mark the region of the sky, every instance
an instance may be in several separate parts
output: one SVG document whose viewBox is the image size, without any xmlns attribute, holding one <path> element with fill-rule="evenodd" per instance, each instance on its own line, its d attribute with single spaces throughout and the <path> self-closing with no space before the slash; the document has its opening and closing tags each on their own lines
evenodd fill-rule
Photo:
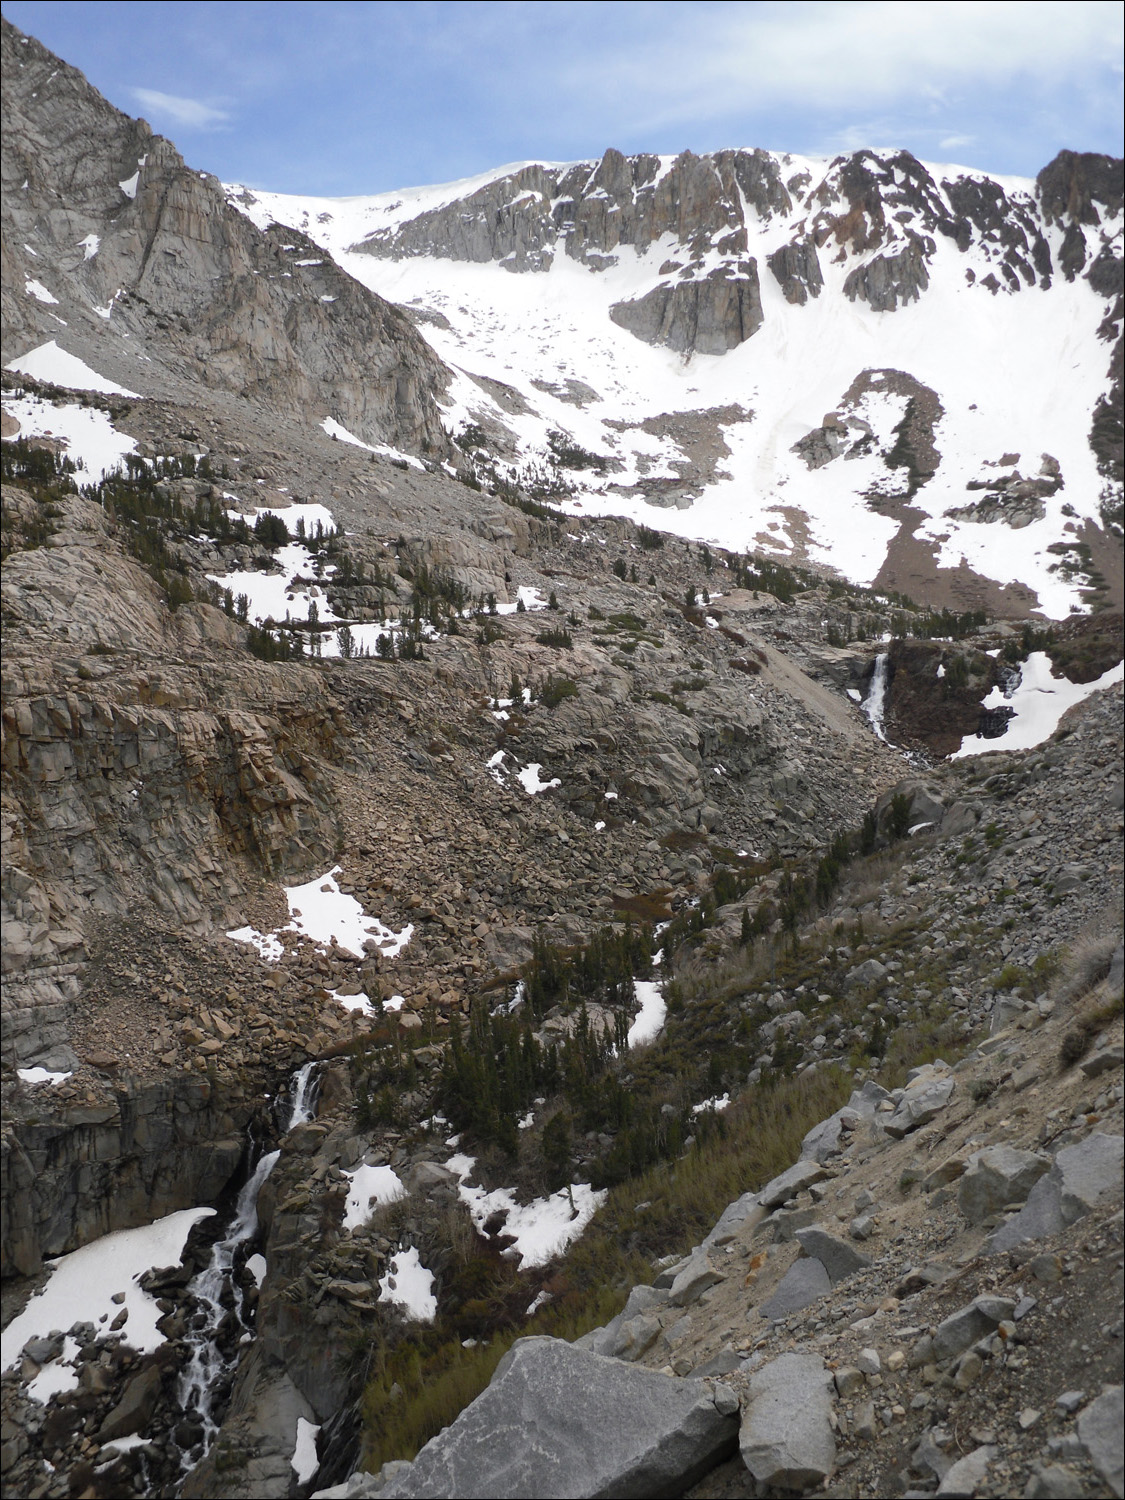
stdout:
<svg viewBox="0 0 1125 1500">
<path fill-rule="evenodd" d="M 191 165 L 261 190 L 332 195 L 366 194 L 456 179 L 518 160 L 584 160 L 614 146 L 627 153 L 753 147 L 823 156 L 867 146 L 903 146 L 925 160 L 1031 177 L 1061 149 L 1122 153 L 1122 7 L 1114 0 L 870 0 L 654 3 L 643 0 L 465 0 L 461 3 L 274 0 L 9 0 L 3 15 L 80 69 L 116 105 L 172 139 Z"/>
</svg>

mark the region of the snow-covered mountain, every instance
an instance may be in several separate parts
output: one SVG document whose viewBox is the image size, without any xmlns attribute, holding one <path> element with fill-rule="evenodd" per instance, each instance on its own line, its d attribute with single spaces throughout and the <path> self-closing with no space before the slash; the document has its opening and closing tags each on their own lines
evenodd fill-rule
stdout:
<svg viewBox="0 0 1125 1500">
<path fill-rule="evenodd" d="M 829 564 L 851 579 L 941 602 L 1064 616 L 1090 599 L 1084 588 L 1099 570 L 1112 597 L 1120 592 L 1122 199 L 1118 161 L 1064 151 L 1034 181 L 921 163 L 906 152 L 860 152 L 830 160 L 742 151 L 664 157 L 607 152 L 600 162 L 519 164 L 450 184 L 364 198 L 299 198 L 228 187 L 228 199 L 259 226 L 290 225 L 331 254 L 355 279 L 406 309 L 455 375 L 445 399 L 445 424 L 525 475 L 547 462 L 566 473 L 571 511 L 623 513 L 684 536 Z"/>
</svg>

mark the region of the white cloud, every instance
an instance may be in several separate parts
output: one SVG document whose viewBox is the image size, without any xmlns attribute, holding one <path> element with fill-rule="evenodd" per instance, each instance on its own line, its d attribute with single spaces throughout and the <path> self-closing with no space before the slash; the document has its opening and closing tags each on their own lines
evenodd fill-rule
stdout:
<svg viewBox="0 0 1125 1500">
<path fill-rule="evenodd" d="M 938 142 L 940 149 L 947 150 L 955 149 L 974 144 L 977 138 L 967 134 L 952 134 L 942 138 Z"/>
<path fill-rule="evenodd" d="M 134 88 L 130 91 L 141 105 L 155 116 L 169 119 L 177 126 L 190 129 L 211 130 L 229 123 L 231 116 L 228 112 L 199 100 L 176 96 L 150 89 Z"/>
<path fill-rule="evenodd" d="M 939 107 L 956 90 L 1024 79 L 1046 85 L 1070 83 L 1119 54 L 1123 30 L 1120 5 L 1091 0 L 867 0 L 821 3 L 810 2 L 730 8 L 691 7 L 698 21 L 678 34 L 635 49 L 630 59 L 575 66 L 573 84 L 600 90 L 611 84 L 621 98 L 651 106 L 652 120 L 706 117 L 786 106 L 823 109 L 884 107 L 909 100 Z"/>
</svg>

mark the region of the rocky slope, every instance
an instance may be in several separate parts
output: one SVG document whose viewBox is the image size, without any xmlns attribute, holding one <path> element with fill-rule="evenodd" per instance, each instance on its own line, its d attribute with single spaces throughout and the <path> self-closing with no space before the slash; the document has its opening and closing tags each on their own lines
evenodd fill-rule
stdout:
<svg viewBox="0 0 1125 1500">
<path fill-rule="evenodd" d="M 2 786 L 4 1326 L 53 1278 L 51 1261 L 171 1214 L 218 1208 L 141 1278 L 156 1331 L 142 1348 L 135 1304 L 21 1341 L 0 1381 L 4 1483 L 30 1495 L 302 1495 L 366 1462 L 407 1455 L 430 1435 L 416 1380 L 419 1359 L 482 1361 L 525 1328 L 583 1335 L 700 1238 L 734 1192 L 757 1190 L 796 1155 L 805 1129 L 858 1085 L 904 1085 L 907 1066 L 961 1053 L 947 1130 L 1039 1148 L 1036 1086 L 1060 1125 L 1056 1149 L 1083 1143 L 1084 1073 L 1053 1074 L 1087 929 L 1103 944 L 1121 900 L 1120 685 L 1092 697 L 1043 749 L 942 764 L 963 736 L 1005 727 L 980 701 L 1035 649 L 1087 686 L 1119 662 L 1119 624 L 1105 611 L 1052 632 L 989 620 L 971 583 L 949 618 L 825 576 L 573 509 L 573 480 L 593 456 L 560 430 L 535 469 L 505 445 L 524 419 L 519 390 L 481 375 L 481 437 L 448 444 L 466 377 L 444 368 L 410 321 L 290 230 L 261 232 L 142 125 L 115 112 L 75 72 L 5 24 L 5 359 L 53 340 L 78 362 L 4 377 Z M 727 1362 L 717 1444 L 678 1472 L 680 1491 L 726 1454 L 742 1389 L 731 1358 L 751 1336 L 728 1269 L 708 1303 L 633 1300 L 658 1329 L 643 1356 L 675 1384 L 719 1354 Z M 871 1233 L 888 1266 L 973 1243 L 948 1200 L 889 1234 L 897 1181 L 938 1134 L 888 1138 L 866 1121 L 838 1187 L 872 1183 Z M 501 1120 L 459 1124 L 478 1176 L 458 1173 L 441 1110 L 470 1110 L 450 1070 L 485 1034 L 519 1018 L 521 994 L 543 1094 L 513 1077 Z M 603 1204 L 571 1251 L 516 1268 L 509 1207 L 472 1218 L 465 1183 L 561 1203 L 564 1177 L 577 1206 Z M 607 202 L 641 239 L 670 233 L 622 158 L 606 165 L 607 198 L 574 192 L 584 277 L 611 248 Z M 715 465 L 715 432 L 745 408 L 721 404 L 705 413 L 646 413 L 630 431 Z M 664 921 L 666 1025 L 650 1048 L 625 1048 L 649 960 L 640 927 Z M 332 880 L 381 938 L 318 939 L 297 909 Z M 1077 1018 L 1110 1006 L 1084 1050 L 1110 1059 L 1090 1101 L 1119 1134 L 1118 1014 L 1101 991 Z M 849 458 L 870 380 L 808 438 L 809 474 Z M 1052 212 L 1087 226 L 1105 191 L 1080 161 L 1054 181 Z M 787 1272 L 804 1201 L 770 1221 L 755 1309 Z M 903 374 L 905 474 L 925 476 L 934 412 Z M 765 155 L 735 155 L 723 167 L 767 216 L 788 214 Z M 986 488 L 971 503 L 1050 509 L 1058 476 L 1050 469 Z M 434 1281 L 434 1324 L 410 1321 L 392 1294 L 411 1250 Z M 699 162 L 671 175 L 689 240 L 717 209 Z M 247 1178 L 261 1191 L 214 1300 L 198 1281 L 236 1223 Z M 361 1170 L 395 1172 L 405 1195 L 367 1216 L 349 1207 Z M 202 1337 L 217 1354 L 208 1414 L 183 1397 Z M 854 1450 L 858 1493 L 885 1493 L 891 1469 L 881 1446 Z M 315 1107 L 289 1130 L 293 1074 L 316 1063 Z M 696 1106 L 730 1093 L 733 1149 L 713 1173 L 722 1115 Z M 1033 1423 L 1003 1459 L 1021 1479 L 1042 1445 Z M 549 399 L 581 414 L 590 389 L 571 376 Z M 1071 1267 L 1094 1286 L 1100 1262 L 1074 1238 Z M 492 1373 L 472 1364 L 444 1425 Z M 811 283 L 813 260 L 797 248 L 781 270 Z M 875 674 L 882 673 L 884 740 L 872 733 Z M 809 1331 L 803 1309 L 762 1350 Z M 912 1442 L 932 1408 L 904 1403 Z M 658 499 L 691 478 L 647 476 Z M 1018 1131 L 997 1117 L 1010 1085 Z M 605 984 L 607 953 L 633 965 Z"/>
</svg>

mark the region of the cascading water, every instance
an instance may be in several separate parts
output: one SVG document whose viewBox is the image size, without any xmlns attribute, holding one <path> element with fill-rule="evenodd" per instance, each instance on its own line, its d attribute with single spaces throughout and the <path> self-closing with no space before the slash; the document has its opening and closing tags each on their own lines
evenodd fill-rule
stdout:
<svg viewBox="0 0 1125 1500">
<path fill-rule="evenodd" d="M 194 1277 L 187 1289 L 196 1309 L 188 1339 L 192 1352 L 180 1375 L 178 1397 L 184 1416 L 177 1430 L 184 1471 L 193 1467 L 211 1446 L 219 1427 L 212 1414 L 216 1396 L 236 1365 L 239 1348 L 253 1337 L 244 1315 L 244 1296 L 239 1277 L 234 1274 L 236 1258 L 258 1232 L 257 1202 L 261 1188 L 280 1156 L 278 1149 L 261 1156 L 239 1194 L 232 1219 L 223 1238 L 213 1245 L 208 1266 Z M 294 1075 L 282 1133 L 313 1118 L 318 1088 L 315 1063 L 309 1062 Z"/>
<path fill-rule="evenodd" d="M 862 705 L 863 711 L 868 718 L 874 733 L 881 740 L 887 743 L 884 727 L 885 702 L 888 679 L 889 654 L 880 652 L 876 657 L 870 689 Z"/>
</svg>

